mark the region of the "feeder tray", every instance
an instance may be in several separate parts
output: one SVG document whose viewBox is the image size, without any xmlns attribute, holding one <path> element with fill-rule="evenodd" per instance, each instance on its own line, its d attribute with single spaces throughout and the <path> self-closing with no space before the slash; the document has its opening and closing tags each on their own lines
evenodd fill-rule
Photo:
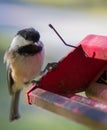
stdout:
<svg viewBox="0 0 107 130">
<path fill-rule="evenodd" d="M 72 50 L 58 62 L 56 67 L 49 71 L 41 78 L 40 83 L 39 85 L 33 85 L 27 92 L 27 102 L 30 104 L 34 104 L 48 110 L 56 113 L 65 117 L 86 125 L 90 127 L 99 129 L 99 130 L 102 129 L 106 130 L 107 128 L 107 93 L 106 95 L 107 89 L 107 56 L 107 36 L 92 35 L 88 35 L 79 43 L 77 47 Z M 77 95 L 78 92 L 85 92 L 87 96 L 88 97 L 85 97 Z"/>
</svg>

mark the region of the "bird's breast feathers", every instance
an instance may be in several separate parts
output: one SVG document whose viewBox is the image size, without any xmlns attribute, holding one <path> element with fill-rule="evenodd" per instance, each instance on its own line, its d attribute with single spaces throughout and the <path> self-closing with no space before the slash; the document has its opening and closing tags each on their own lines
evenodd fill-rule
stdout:
<svg viewBox="0 0 107 130">
<path fill-rule="evenodd" d="M 43 66 L 44 56 L 44 50 L 41 51 L 41 52 L 32 56 L 17 56 L 17 57 L 14 62 L 13 62 L 11 66 L 12 68 L 12 76 L 16 82 L 19 82 L 24 83 L 28 82 L 32 80 L 39 75 L 39 74 L 41 70 L 42 64 Z"/>
</svg>

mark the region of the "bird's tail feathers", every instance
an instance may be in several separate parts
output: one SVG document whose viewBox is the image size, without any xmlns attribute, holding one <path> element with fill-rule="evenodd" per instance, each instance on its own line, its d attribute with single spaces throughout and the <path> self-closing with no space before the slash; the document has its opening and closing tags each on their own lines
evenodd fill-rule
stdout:
<svg viewBox="0 0 107 130">
<path fill-rule="evenodd" d="M 10 121 L 12 121 L 16 120 L 20 118 L 19 111 L 18 112 L 19 107 L 18 109 L 19 104 L 20 92 L 22 90 L 19 90 L 17 91 L 13 94 L 11 96 L 11 100 L 10 113 Z"/>
</svg>

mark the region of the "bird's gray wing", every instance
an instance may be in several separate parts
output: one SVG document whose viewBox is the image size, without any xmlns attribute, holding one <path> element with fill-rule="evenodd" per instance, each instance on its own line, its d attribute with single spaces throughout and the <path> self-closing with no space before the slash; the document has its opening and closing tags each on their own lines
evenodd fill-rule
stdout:
<svg viewBox="0 0 107 130">
<path fill-rule="evenodd" d="M 12 87 L 14 83 L 14 81 L 12 77 L 12 72 L 9 66 L 7 68 L 7 79 L 8 89 L 11 96 L 13 94 Z"/>
</svg>

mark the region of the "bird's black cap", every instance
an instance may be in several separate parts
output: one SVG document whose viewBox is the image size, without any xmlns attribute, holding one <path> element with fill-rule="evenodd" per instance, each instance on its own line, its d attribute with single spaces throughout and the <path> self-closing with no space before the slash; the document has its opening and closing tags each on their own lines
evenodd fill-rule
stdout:
<svg viewBox="0 0 107 130">
<path fill-rule="evenodd" d="M 23 29 L 17 32 L 17 35 L 21 35 L 24 39 L 25 37 L 25 40 L 33 41 L 34 42 L 38 42 L 40 37 L 40 35 L 38 31 L 37 31 L 33 28 L 27 28 Z"/>
</svg>

